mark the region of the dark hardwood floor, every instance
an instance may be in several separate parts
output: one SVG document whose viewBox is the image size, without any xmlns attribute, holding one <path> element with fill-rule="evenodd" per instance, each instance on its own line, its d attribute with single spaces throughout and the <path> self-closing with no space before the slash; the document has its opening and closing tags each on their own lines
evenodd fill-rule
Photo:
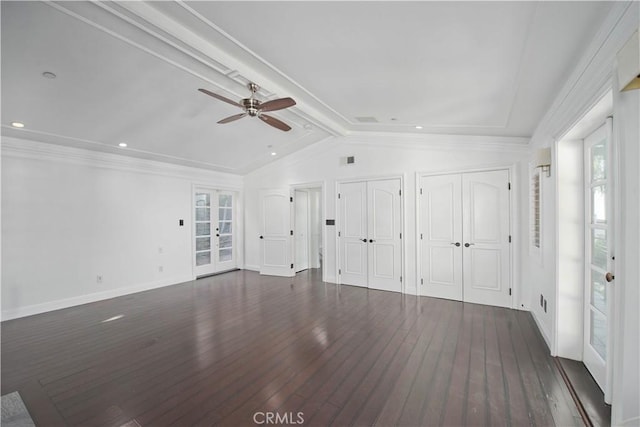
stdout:
<svg viewBox="0 0 640 427">
<path fill-rule="evenodd" d="M 2 395 L 18 390 L 37 425 L 130 426 L 255 425 L 269 420 L 310 425 L 477 425 L 552 426 L 582 425 L 581 418 L 529 313 L 520 311 L 322 283 L 317 272 L 306 271 L 291 279 L 270 277 L 247 271 L 238 271 L 174 286 L 2 323 Z"/>
</svg>

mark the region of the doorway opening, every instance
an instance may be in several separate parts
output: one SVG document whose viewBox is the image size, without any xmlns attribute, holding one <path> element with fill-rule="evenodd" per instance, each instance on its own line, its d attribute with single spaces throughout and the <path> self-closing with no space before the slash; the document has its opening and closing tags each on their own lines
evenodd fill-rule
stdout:
<svg viewBox="0 0 640 427">
<path fill-rule="evenodd" d="M 294 269 L 296 273 L 308 270 L 313 270 L 316 272 L 322 272 L 323 248 L 322 223 L 322 186 L 296 186 L 292 188 L 293 198 L 294 223 L 293 230 L 294 240 L 293 244 L 294 248 Z"/>
</svg>

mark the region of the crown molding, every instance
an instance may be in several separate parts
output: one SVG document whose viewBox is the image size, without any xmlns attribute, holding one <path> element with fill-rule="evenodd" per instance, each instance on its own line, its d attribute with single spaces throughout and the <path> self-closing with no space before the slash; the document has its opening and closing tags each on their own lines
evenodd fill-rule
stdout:
<svg viewBox="0 0 640 427">
<path fill-rule="evenodd" d="M 158 161 L 132 157 L 128 155 L 116 154 L 54 144 L 12 137 L 3 137 L 1 149 L 3 158 L 18 158 L 71 164 L 95 168 L 100 168 L 128 172 L 147 174 L 189 180 L 198 180 L 205 182 L 224 184 L 226 188 L 242 190 L 242 179 L 240 175 L 208 170 Z"/>
<path fill-rule="evenodd" d="M 603 24 L 560 91 L 534 132 L 532 139 L 532 146 L 541 146 L 559 138 L 569 130 L 611 88 L 613 72 L 615 68 L 616 55 L 619 50 L 638 27 L 640 12 L 640 3 L 636 1 L 614 2 L 611 10 Z"/>
<path fill-rule="evenodd" d="M 364 133 L 353 133 L 341 139 L 342 143 L 390 148 L 396 148 L 418 150 L 437 150 L 454 151 L 462 149 L 469 150 L 522 152 L 529 151 L 529 138 L 521 137 L 507 137 L 445 134 L 407 134 L 362 132 Z"/>
</svg>

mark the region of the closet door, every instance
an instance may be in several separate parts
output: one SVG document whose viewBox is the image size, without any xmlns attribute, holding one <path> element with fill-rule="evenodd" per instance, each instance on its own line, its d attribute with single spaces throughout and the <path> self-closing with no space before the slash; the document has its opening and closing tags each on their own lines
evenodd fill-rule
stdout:
<svg viewBox="0 0 640 427">
<path fill-rule="evenodd" d="M 340 227 L 339 233 L 340 251 L 340 283 L 390 291 L 401 292 L 401 198 L 400 194 L 401 184 L 400 179 L 391 179 L 364 182 L 342 183 L 339 188 Z"/>
<path fill-rule="evenodd" d="M 461 301 L 463 297 L 462 290 L 462 257 L 463 253 L 462 240 L 462 217 L 461 174 L 421 177 L 420 218 L 420 236 L 422 260 L 422 279 L 420 287 L 420 295 L 456 300 Z"/>
<path fill-rule="evenodd" d="M 341 283 L 367 287 L 367 265 L 368 261 L 367 248 L 368 243 L 367 216 L 367 187 L 366 182 L 340 184 L 339 192 L 340 220 L 340 249 L 341 261 L 340 266 Z"/>
<path fill-rule="evenodd" d="M 462 174 L 463 226 L 463 301 L 504 307 L 511 307 L 510 275 L 509 208 L 509 181 L 508 170 L 468 173 Z"/>
<path fill-rule="evenodd" d="M 399 179 L 392 179 L 388 180 L 372 181 L 367 183 L 367 212 L 368 222 L 367 226 L 368 276 L 368 286 L 374 289 L 401 292 L 401 209 L 400 198 L 401 184 Z"/>
<path fill-rule="evenodd" d="M 288 277 L 294 276 L 292 246 L 293 233 L 292 229 L 292 198 L 288 189 L 263 190 L 260 195 L 261 203 L 261 227 L 262 233 L 259 237 L 261 244 L 261 255 L 260 274 Z"/>
</svg>

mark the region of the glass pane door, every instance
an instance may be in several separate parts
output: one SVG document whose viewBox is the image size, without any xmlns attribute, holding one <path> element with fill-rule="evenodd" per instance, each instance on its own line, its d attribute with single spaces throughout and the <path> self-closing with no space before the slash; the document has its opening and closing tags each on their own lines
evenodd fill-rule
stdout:
<svg viewBox="0 0 640 427">
<path fill-rule="evenodd" d="M 228 193 L 218 192 L 218 217 L 217 234 L 218 242 L 217 247 L 219 270 L 225 270 L 231 268 L 235 268 L 234 243 L 234 198 L 232 193 Z"/>
<path fill-rule="evenodd" d="M 196 276 L 200 275 L 209 274 L 214 271 L 214 266 L 212 252 L 213 248 L 212 221 L 212 192 L 202 190 L 195 193 L 194 231 L 195 249 L 195 266 Z"/>
<path fill-rule="evenodd" d="M 609 162 L 609 138 L 608 125 L 604 125 L 585 140 L 586 202 L 586 260 L 585 317 L 584 362 L 603 391 L 606 387 L 608 350 L 608 286 L 605 277 L 610 268 L 611 250 L 611 212 Z"/>
<path fill-rule="evenodd" d="M 194 227 L 193 231 L 194 265 L 194 273 L 196 277 L 208 275 L 218 272 L 237 268 L 235 245 L 235 212 L 235 193 L 216 190 L 202 189 L 196 189 L 194 196 Z"/>
</svg>

